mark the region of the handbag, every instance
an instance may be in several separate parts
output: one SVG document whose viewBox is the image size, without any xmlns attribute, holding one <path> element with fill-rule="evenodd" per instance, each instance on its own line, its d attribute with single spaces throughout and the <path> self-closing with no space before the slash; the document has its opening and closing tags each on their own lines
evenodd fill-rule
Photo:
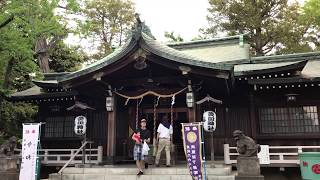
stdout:
<svg viewBox="0 0 320 180">
<path fill-rule="evenodd" d="M 148 155 L 148 153 L 150 149 L 147 143 L 145 141 L 143 144 L 142 151 L 142 155 Z"/>
</svg>

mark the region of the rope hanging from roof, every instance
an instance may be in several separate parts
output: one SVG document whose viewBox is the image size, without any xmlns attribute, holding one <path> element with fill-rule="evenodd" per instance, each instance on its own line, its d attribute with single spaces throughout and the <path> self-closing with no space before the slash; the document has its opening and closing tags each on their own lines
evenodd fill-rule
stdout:
<svg viewBox="0 0 320 180">
<path fill-rule="evenodd" d="M 151 95 L 157 96 L 159 98 L 170 98 L 168 97 L 172 98 L 179 94 L 183 92 L 188 88 L 186 87 L 174 93 L 170 94 L 160 94 L 156 92 L 152 91 L 150 91 L 150 90 L 142 94 L 135 96 L 131 96 L 125 95 L 115 91 L 114 93 L 122 97 L 127 99 L 125 103 L 125 105 L 127 105 L 129 101 L 130 100 L 137 99 L 141 99 L 139 104 L 140 104 L 144 96 Z"/>
</svg>

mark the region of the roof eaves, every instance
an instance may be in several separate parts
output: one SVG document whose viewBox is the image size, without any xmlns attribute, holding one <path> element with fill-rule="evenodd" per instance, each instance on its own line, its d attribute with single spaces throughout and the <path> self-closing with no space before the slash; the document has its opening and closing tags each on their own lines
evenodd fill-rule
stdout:
<svg viewBox="0 0 320 180">
<path fill-rule="evenodd" d="M 320 80 L 320 78 L 306 78 L 299 76 L 298 77 L 280 78 L 262 79 L 249 79 L 248 82 L 250 84 L 262 85 L 265 84 L 282 84 L 295 83 L 312 82 L 319 82 Z"/>
<path fill-rule="evenodd" d="M 86 75 L 95 71 L 96 71 L 117 61 L 120 59 L 133 49 L 137 43 L 137 42 L 132 36 L 131 38 L 126 44 L 121 47 L 117 49 L 112 53 L 100 60 L 92 64 L 85 68 L 80 70 L 66 75 L 58 78 L 58 83 L 64 82 L 81 76 Z"/>
<path fill-rule="evenodd" d="M 58 82 L 57 80 L 44 80 L 40 81 L 35 80 L 31 81 L 36 85 L 40 87 L 59 87 Z"/>
<path fill-rule="evenodd" d="M 309 60 L 320 59 L 320 52 L 318 51 L 316 52 L 299 53 L 291 54 L 277 55 L 267 56 L 251 57 L 251 62 L 254 63 L 266 63 L 283 62 L 303 60 Z"/>
<path fill-rule="evenodd" d="M 287 71 L 293 69 L 303 69 L 303 68 L 306 64 L 309 61 L 298 61 L 288 64 L 281 65 L 269 68 L 260 69 L 254 70 L 238 71 L 234 72 L 235 76 L 244 76 L 253 75 L 269 73 L 283 71 Z M 255 65 L 259 65 L 257 64 L 252 64 Z"/>
</svg>

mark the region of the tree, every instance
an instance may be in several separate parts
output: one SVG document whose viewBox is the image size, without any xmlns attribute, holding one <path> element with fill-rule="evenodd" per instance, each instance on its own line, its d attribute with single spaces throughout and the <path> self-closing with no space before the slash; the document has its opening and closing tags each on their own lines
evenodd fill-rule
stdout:
<svg viewBox="0 0 320 180">
<path fill-rule="evenodd" d="M 305 4 L 303 8 L 303 12 L 302 21 L 310 23 L 311 27 L 308 32 L 312 35 L 308 36 L 311 38 L 317 49 L 318 50 L 320 50 L 320 35 L 319 31 L 320 27 L 320 1 L 318 0 L 308 0 Z"/>
<path fill-rule="evenodd" d="M 170 42 L 183 42 L 184 40 L 179 34 L 175 35 L 173 31 L 169 32 L 166 31 L 164 35 L 169 41 Z"/>
<path fill-rule="evenodd" d="M 247 34 L 248 41 L 251 45 L 251 49 L 254 55 L 263 55 L 276 52 L 300 52 L 312 50 L 307 42 L 308 38 L 304 37 L 310 26 L 308 23 L 303 22 L 300 17 L 301 13 L 299 3 L 294 3 L 289 5 L 287 0 L 259 0 L 261 1 L 243 0 L 236 1 L 234 0 L 209 0 L 210 8 L 208 9 L 209 13 L 207 17 L 210 27 L 203 29 L 203 34 L 210 36 L 215 36 L 219 32 L 226 32 L 230 35 L 241 34 Z"/>
<path fill-rule="evenodd" d="M 123 43 L 124 37 L 126 32 L 131 28 L 134 21 L 134 14 L 135 10 L 133 2 L 129 0 L 87 0 L 83 9 L 82 8 L 83 16 L 86 17 L 84 21 L 80 20 L 79 23 L 81 33 L 84 37 L 93 39 L 93 41 L 98 40 L 99 45 L 98 48 L 100 52 L 99 57 L 104 56 L 112 52 L 113 46 L 119 46 Z"/>
<path fill-rule="evenodd" d="M 314 26 L 320 26 L 320 1 L 318 0 L 307 0 L 303 8 L 304 14 L 307 19 L 308 17 L 308 21 L 312 22 Z"/>
<path fill-rule="evenodd" d="M 49 63 L 50 69 L 54 70 L 56 72 L 70 72 L 75 71 L 81 68 L 81 63 L 82 63 L 88 60 L 87 56 L 80 48 L 75 46 L 71 47 L 68 46 L 62 42 L 59 42 L 54 49 L 52 49 L 49 56 L 50 60 Z"/>
<path fill-rule="evenodd" d="M 15 1 L 5 1 L 1 7 L 0 27 L 4 27 L 11 22 L 12 28 L 18 28 L 23 35 L 28 39 L 33 46 L 34 55 L 37 59 L 40 69 L 44 72 L 49 72 L 49 53 L 50 49 L 54 48 L 57 42 L 62 39 L 67 35 L 68 31 L 66 27 L 66 22 L 64 18 L 67 14 L 64 16 L 57 15 L 55 11 L 62 6 L 59 4 L 61 0 L 17 0 Z M 63 1 L 66 5 L 65 9 L 71 9 L 68 11 L 77 11 L 77 5 L 75 0 L 67 0 Z"/>
<path fill-rule="evenodd" d="M 35 113 L 37 112 L 37 108 L 30 104 L 22 103 L 13 103 L 6 100 L 5 96 L 12 92 L 19 91 L 32 87 L 32 83 L 29 74 L 36 74 L 36 79 L 41 77 L 39 65 L 42 60 L 47 61 L 50 54 L 53 58 L 56 55 L 52 51 L 55 46 L 49 46 L 51 42 L 61 42 L 58 37 L 66 33 L 64 22 L 61 16 L 56 16 L 53 12 L 56 8 L 60 6 L 56 0 L 45 1 L 35 0 L 16 0 L 14 1 L 0 0 L 0 125 L 0 141 L 4 136 L 7 137 L 11 135 L 20 135 L 21 123 L 34 120 Z M 45 46 L 35 48 L 40 41 L 48 43 Z M 69 65 L 65 68 L 72 68 L 79 64 L 73 61 L 73 65 Z M 70 3 L 67 3 L 63 8 L 71 9 Z M 75 49 L 70 48 L 69 54 L 76 53 Z M 43 53 L 45 58 L 39 58 L 39 51 Z M 76 0 L 67 0 L 64 2 L 73 2 Z M 42 67 L 43 71 L 49 70 Z M 37 59 L 39 59 L 39 64 Z"/>
</svg>

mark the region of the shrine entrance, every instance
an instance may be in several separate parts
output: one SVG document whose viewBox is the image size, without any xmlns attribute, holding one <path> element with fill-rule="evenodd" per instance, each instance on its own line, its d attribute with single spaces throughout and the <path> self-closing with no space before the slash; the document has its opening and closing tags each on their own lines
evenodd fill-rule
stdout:
<svg viewBox="0 0 320 180">
<path fill-rule="evenodd" d="M 144 96 L 143 99 L 132 99 L 128 101 L 126 98 L 118 97 L 117 102 L 117 108 L 118 112 L 117 121 L 117 152 L 118 160 L 122 162 L 129 162 L 133 160 L 133 149 L 134 143 L 131 138 L 132 135 L 135 130 L 140 128 L 140 120 L 144 117 L 147 121 L 147 128 L 151 133 L 151 141 L 149 145 L 151 150 L 149 155 L 155 156 L 153 149 L 155 145 L 155 140 L 157 133 L 157 129 L 162 120 L 165 115 L 169 116 L 169 120 L 173 127 L 173 150 L 171 159 L 176 161 L 185 161 L 181 129 L 181 123 L 185 123 L 189 122 L 189 108 L 186 107 L 185 100 L 186 95 L 185 88 L 173 92 L 171 94 L 169 90 L 160 94 L 162 96 L 167 93 L 168 97 L 164 97 L 149 95 Z M 164 155 L 161 159 L 165 159 Z"/>
<path fill-rule="evenodd" d="M 175 157 L 171 157 L 177 161 L 185 161 L 185 160 L 182 137 L 181 127 L 181 123 L 185 123 L 189 122 L 188 117 L 188 109 L 186 108 L 173 108 L 172 111 L 172 117 L 173 135 L 173 139 L 174 151 L 173 153 Z M 162 120 L 163 116 L 167 115 L 171 116 L 171 108 L 160 108 L 156 110 L 156 113 L 154 113 L 154 109 L 146 108 L 147 109 L 143 109 L 143 113 L 148 122 L 147 127 L 151 132 L 152 133 L 151 144 L 153 144 L 153 140 L 154 140 L 153 136 L 156 136 L 157 132 L 157 128 Z M 154 114 L 156 114 L 156 118 L 154 118 Z M 162 156 L 163 159 L 166 156 Z M 154 119 L 155 120 L 157 121 L 154 123 Z"/>
</svg>

